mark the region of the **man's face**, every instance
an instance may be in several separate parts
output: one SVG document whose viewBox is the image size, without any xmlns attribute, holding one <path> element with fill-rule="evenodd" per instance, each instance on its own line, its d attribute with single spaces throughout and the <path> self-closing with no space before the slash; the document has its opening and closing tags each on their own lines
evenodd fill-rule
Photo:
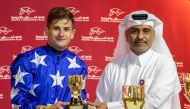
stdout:
<svg viewBox="0 0 190 109">
<path fill-rule="evenodd" d="M 74 37 L 73 25 L 71 21 L 72 20 L 65 19 L 61 19 L 59 20 L 53 20 L 49 27 L 46 28 L 46 34 L 48 37 L 48 44 L 51 46 L 55 49 L 61 51 L 65 49 L 66 49 L 66 48 L 70 42 Z"/>
<path fill-rule="evenodd" d="M 136 25 L 138 26 L 133 26 L 131 27 L 127 30 L 126 31 L 125 36 L 126 34 L 126 39 L 129 43 L 130 45 L 130 49 L 137 55 L 143 54 L 144 53 L 151 48 L 153 41 L 154 41 L 155 33 L 152 27 L 147 25 Z"/>
</svg>

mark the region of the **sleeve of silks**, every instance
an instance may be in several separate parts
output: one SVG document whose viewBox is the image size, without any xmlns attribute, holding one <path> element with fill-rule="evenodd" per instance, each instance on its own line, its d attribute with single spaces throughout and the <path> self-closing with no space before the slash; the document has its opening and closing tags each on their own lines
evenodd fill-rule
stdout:
<svg viewBox="0 0 190 109">
<path fill-rule="evenodd" d="M 111 87 L 110 80 L 107 78 L 109 78 L 107 74 L 108 70 L 109 72 L 110 70 L 109 68 L 111 67 L 109 63 L 104 70 L 100 78 L 96 91 L 96 101 L 99 102 L 107 102 L 108 109 L 124 109 L 123 102 L 121 101 L 113 101 L 112 103 L 112 98 L 113 94 L 112 91 L 114 87 L 112 85 Z"/>
<path fill-rule="evenodd" d="M 175 64 L 173 60 L 169 58 L 167 58 L 161 61 L 164 61 L 162 65 L 158 68 L 157 69 L 158 72 L 156 74 L 154 78 L 154 79 L 150 85 L 150 88 L 149 88 L 145 97 L 145 104 L 143 109 L 181 109 L 180 106 L 179 91 L 180 93 L 181 87 L 180 83 L 179 81 L 177 72 Z"/>
<path fill-rule="evenodd" d="M 13 62 L 11 66 L 11 98 L 12 109 L 18 109 L 16 108 L 25 109 L 35 109 L 36 107 L 36 103 L 35 101 L 30 99 L 31 96 L 33 96 L 29 93 L 31 89 L 33 86 L 33 76 L 31 72 L 29 70 L 27 61 L 27 57 L 22 55 L 19 55 Z"/>
<path fill-rule="evenodd" d="M 86 65 L 84 65 L 84 69 L 83 67 L 81 74 L 82 72 L 83 78 L 83 84 L 81 92 L 82 101 L 85 103 L 87 103 L 87 96 L 86 85 L 86 81 L 88 73 L 87 70 Z"/>
</svg>

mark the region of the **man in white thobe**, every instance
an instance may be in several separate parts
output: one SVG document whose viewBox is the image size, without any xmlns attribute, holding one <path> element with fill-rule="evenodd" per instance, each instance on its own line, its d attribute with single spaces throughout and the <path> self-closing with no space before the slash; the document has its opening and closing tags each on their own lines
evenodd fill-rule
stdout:
<svg viewBox="0 0 190 109">
<path fill-rule="evenodd" d="M 119 26 L 119 36 L 116 48 L 115 54 L 115 58 L 112 62 L 108 63 L 103 72 L 97 87 L 96 94 L 96 103 L 89 103 L 94 106 L 98 109 L 124 109 L 122 98 L 122 87 L 125 83 L 125 85 L 139 85 L 139 82 L 142 81 L 144 82 L 145 92 L 145 103 L 142 109 L 180 109 L 180 104 L 179 93 L 181 89 L 180 83 L 178 77 L 176 67 L 171 54 L 164 40 L 162 35 L 163 31 L 163 22 L 155 16 L 151 14 L 146 11 L 136 11 L 126 16 Z"/>
</svg>

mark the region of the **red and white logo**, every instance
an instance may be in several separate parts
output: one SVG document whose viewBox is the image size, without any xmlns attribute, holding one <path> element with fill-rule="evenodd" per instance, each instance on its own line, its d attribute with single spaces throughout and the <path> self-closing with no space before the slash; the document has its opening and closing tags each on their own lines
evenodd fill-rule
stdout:
<svg viewBox="0 0 190 109">
<path fill-rule="evenodd" d="M 67 7 L 68 10 L 70 10 L 70 12 L 74 15 L 80 12 L 79 10 L 74 7 Z"/>
<path fill-rule="evenodd" d="M 76 46 L 71 46 L 68 48 L 71 52 L 75 52 L 73 53 L 77 54 L 82 51 L 83 51 L 83 50 Z"/>
<path fill-rule="evenodd" d="M 12 32 L 12 30 L 6 27 L 0 27 L 0 35 L 2 32 L 5 36 L 6 35 L 11 32 Z"/>
<path fill-rule="evenodd" d="M 41 16 L 37 15 L 31 16 L 31 13 L 33 13 L 37 11 L 29 7 L 25 6 L 23 7 L 21 7 L 19 11 L 19 16 L 11 16 L 11 21 L 25 21 L 23 22 L 28 21 L 33 21 L 31 22 L 36 21 L 45 21 L 45 16 Z"/>
<path fill-rule="evenodd" d="M 74 16 L 75 14 L 74 20 L 76 21 L 85 22 L 89 22 L 90 20 L 89 16 L 82 16 L 80 15 L 76 16 L 76 14 L 80 12 L 79 10 L 74 7 L 67 7 L 68 11 L 69 9 L 70 11 Z"/>
<path fill-rule="evenodd" d="M 29 15 L 34 12 L 36 11 L 29 7 L 21 7 L 20 10 L 19 15 L 21 15 L 25 14 Z"/>
<path fill-rule="evenodd" d="M 10 79 L 10 66 L 6 65 L 2 66 L 0 68 L 0 79 Z"/>
<path fill-rule="evenodd" d="M 176 62 L 176 65 L 179 69 L 179 67 L 182 68 L 183 68 L 183 62 Z"/>
<path fill-rule="evenodd" d="M 89 66 L 88 69 L 88 73 L 91 74 L 96 74 L 101 71 L 103 71 L 101 69 L 96 66 Z"/>
<path fill-rule="evenodd" d="M 20 35 L 8 35 L 9 33 L 13 31 L 13 30 L 10 29 L 6 27 L 0 27 L 0 33 L 1 37 L 0 35 L 0 41 L 21 41 L 22 40 L 22 36 Z M 2 35 L 1 36 L 1 34 L 2 34 Z"/>
<path fill-rule="evenodd" d="M 4 94 L 0 93 L 0 99 L 3 99 L 3 95 Z"/>
<path fill-rule="evenodd" d="M 48 38 L 48 37 L 45 32 L 45 31 L 44 29 L 43 35 L 36 35 L 35 40 L 47 40 Z"/>
<path fill-rule="evenodd" d="M 184 103 L 184 109 L 190 109 L 190 104 L 188 103 L 189 104 Z"/>
<path fill-rule="evenodd" d="M 0 93 L 0 99 L 3 99 L 3 94 Z"/>
<path fill-rule="evenodd" d="M 97 76 L 97 73 L 103 70 L 101 70 L 101 69 L 96 66 L 89 66 L 88 69 L 88 74 L 89 72 L 88 79 L 96 80 L 100 78 L 100 76 Z"/>
<path fill-rule="evenodd" d="M 92 35 L 97 34 L 98 36 L 103 33 L 105 32 L 105 31 L 98 27 L 94 27 L 90 29 L 90 31 L 89 35 Z"/>
<path fill-rule="evenodd" d="M 114 15 L 119 16 L 124 13 L 125 13 L 125 12 L 117 8 L 112 8 L 111 10 L 110 8 L 109 16 L 113 16 Z"/>
<path fill-rule="evenodd" d="M 124 19 L 118 18 L 121 14 L 125 13 L 125 12 L 118 8 L 112 8 L 109 10 L 109 14 L 108 17 L 101 17 L 101 22 L 111 22 L 118 23 L 122 21 Z"/>
<path fill-rule="evenodd" d="M 98 27 L 92 27 L 90 30 L 89 35 L 87 36 L 81 36 L 81 41 L 87 41 L 102 42 L 114 42 L 114 37 L 101 35 L 100 37 L 100 33 L 101 34 L 105 32 L 107 32 L 102 29 Z"/>
<path fill-rule="evenodd" d="M 33 47 L 29 45 L 26 45 L 21 48 L 21 53 L 24 53 L 25 52 L 33 49 Z"/>
</svg>

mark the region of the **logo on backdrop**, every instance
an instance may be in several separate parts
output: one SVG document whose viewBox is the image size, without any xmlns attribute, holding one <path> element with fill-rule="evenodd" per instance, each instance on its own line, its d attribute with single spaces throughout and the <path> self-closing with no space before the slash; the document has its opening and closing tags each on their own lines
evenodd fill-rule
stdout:
<svg viewBox="0 0 190 109">
<path fill-rule="evenodd" d="M 96 66 L 90 66 L 88 67 L 88 71 L 89 75 L 88 73 L 88 79 L 96 80 L 100 78 L 100 76 L 97 76 L 98 72 L 103 71 L 101 69 Z"/>
<path fill-rule="evenodd" d="M 29 45 L 24 45 L 26 46 L 22 46 L 21 51 L 20 53 L 24 53 L 25 52 L 33 49 L 33 47 Z M 13 61 L 17 56 L 18 55 L 13 55 Z"/>
<path fill-rule="evenodd" d="M 29 15 L 34 12 L 36 11 L 34 10 L 29 7 L 21 7 L 20 10 L 19 15 L 23 15 L 24 14 Z"/>
<path fill-rule="evenodd" d="M 176 62 L 176 66 L 182 68 L 183 68 L 183 62 Z"/>
<path fill-rule="evenodd" d="M 0 34 L 2 34 L 6 35 L 12 31 L 12 30 L 6 27 L 0 27 Z"/>
<path fill-rule="evenodd" d="M 44 30 L 43 35 L 36 35 L 35 40 L 47 40 L 48 38 L 45 33 L 45 32 Z"/>
<path fill-rule="evenodd" d="M 21 53 L 24 53 L 25 52 L 33 49 L 33 47 L 29 45 L 26 45 L 21 48 Z"/>
<path fill-rule="evenodd" d="M 80 52 L 85 51 L 83 50 L 77 46 L 71 46 L 67 48 L 72 52 L 76 54 L 78 54 L 78 56 L 83 60 L 87 60 L 85 61 L 89 60 L 92 60 L 92 55 L 79 55 Z"/>
<path fill-rule="evenodd" d="M 115 57 L 114 58 L 114 54 L 113 52 L 112 56 L 105 56 L 105 61 L 112 61 Z M 115 50 L 114 51 L 115 53 Z"/>
<path fill-rule="evenodd" d="M 31 15 L 37 11 L 35 10 L 30 7 L 24 6 L 26 7 L 21 7 L 18 13 L 20 15 L 18 16 L 11 16 L 11 21 L 45 21 L 45 16 L 41 16 L 35 15 L 33 16 Z"/>
<path fill-rule="evenodd" d="M 89 35 L 87 36 L 81 36 L 81 41 L 88 41 L 103 42 L 114 42 L 114 37 L 106 36 L 102 36 L 101 34 L 105 32 L 104 30 L 98 27 L 92 27 L 90 30 Z"/>
<path fill-rule="evenodd" d="M 0 93 L 0 99 L 3 99 L 3 95 L 4 94 Z"/>
<path fill-rule="evenodd" d="M 22 40 L 22 36 L 20 35 L 8 35 L 12 32 L 14 31 L 6 27 L 0 27 L 0 41 L 21 41 Z"/>
<path fill-rule="evenodd" d="M 70 45 L 69 50 L 75 53 L 76 54 L 77 54 L 82 51 L 83 51 L 83 50 L 76 46 L 71 46 Z"/>
<path fill-rule="evenodd" d="M 6 65 L 2 66 L 0 66 L 0 78 L 1 80 L 10 79 L 10 66 Z"/>
<path fill-rule="evenodd" d="M 75 21 L 79 21 L 86 22 L 90 21 L 89 16 L 80 16 L 82 15 L 77 16 L 78 13 L 80 13 L 80 11 L 74 7 L 67 7 L 68 11 L 69 9 L 71 13 L 72 12 L 75 17 L 75 19 L 74 17 Z"/>
<path fill-rule="evenodd" d="M 101 17 L 101 22 L 122 22 L 120 21 L 124 20 L 119 18 L 121 14 L 124 14 L 125 12 L 118 8 L 111 8 L 109 12 L 108 17 Z"/>
</svg>

